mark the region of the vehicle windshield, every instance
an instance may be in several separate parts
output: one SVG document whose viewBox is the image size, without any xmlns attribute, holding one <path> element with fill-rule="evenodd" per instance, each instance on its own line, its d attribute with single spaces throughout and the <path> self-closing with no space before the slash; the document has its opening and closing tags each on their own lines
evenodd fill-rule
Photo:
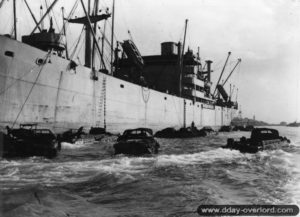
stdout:
<svg viewBox="0 0 300 217">
<path fill-rule="evenodd" d="M 279 137 L 279 135 L 278 131 L 271 129 L 257 129 L 253 131 L 251 137 L 253 139 L 274 139 Z"/>
<path fill-rule="evenodd" d="M 124 135 L 127 136 L 139 136 L 150 137 L 152 136 L 151 133 L 146 130 L 138 129 L 136 130 L 129 130 L 124 132 Z"/>
</svg>

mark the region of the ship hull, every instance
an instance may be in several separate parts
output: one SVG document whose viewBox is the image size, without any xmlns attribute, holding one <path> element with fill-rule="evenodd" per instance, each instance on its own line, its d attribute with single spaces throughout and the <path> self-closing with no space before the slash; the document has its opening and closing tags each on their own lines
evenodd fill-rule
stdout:
<svg viewBox="0 0 300 217">
<path fill-rule="evenodd" d="M 17 126 L 21 123 L 35 123 L 59 133 L 69 129 L 76 129 L 82 126 L 87 130 L 91 127 L 106 127 L 107 131 L 114 132 L 121 132 L 125 129 L 139 127 L 148 127 L 156 131 L 168 127 L 181 128 L 185 122 L 188 127 L 193 121 L 197 127 L 206 126 L 218 127 L 224 125 L 229 125 L 236 112 L 234 108 L 226 108 L 193 101 L 139 86 L 100 72 L 94 72 L 89 68 L 82 66 L 77 66 L 75 70 L 69 67 L 70 61 L 54 54 L 45 52 L 25 44 L 0 35 L 0 126 Z"/>
</svg>

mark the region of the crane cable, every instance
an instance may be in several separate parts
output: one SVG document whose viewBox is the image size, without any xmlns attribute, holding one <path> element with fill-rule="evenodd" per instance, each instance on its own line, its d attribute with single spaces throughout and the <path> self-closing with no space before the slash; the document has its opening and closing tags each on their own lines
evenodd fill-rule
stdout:
<svg viewBox="0 0 300 217">
<path fill-rule="evenodd" d="M 75 43 L 73 44 L 71 48 L 72 50 L 73 46 L 74 48 L 72 52 L 70 56 L 70 59 L 74 59 L 73 58 L 77 50 L 78 46 L 80 42 L 84 31 L 84 27 L 82 27 L 82 30 L 76 42 L 76 45 Z M 74 45 L 74 44 L 75 44 L 75 48 Z"/>
<path fill-rule="evenodd" d="M 28 71 L 23 74 L 20 78 L 14 80 L 16 80 L 16 81 L 12 83 L 6 88 L 0 92 L 0 96 L 1 95 L 8 91 L 8 89 L 9 89 L 13 86 L 18 82 L 22 80 L 22 78 L 23 78 L 33 71 L 36 67 L 35 65 L 33 68 L 32 68 Z"/>
<path fill-rule="evenodd" d="M 67 18 L 63 18 L 66 20 L 69 20 L 74 14 L 76 9 L 77 9 L 79 2 L 79 0 L 76 0 L 76 1 L 68 15 Z M 65 25 L 65 29 L 67 29 L 69 22 L 64 22 L 63 25 L 64 27 Z M 64 28 L 62 27 L 61 31 L 60 29 L 60 35 L 64 30 Z"/>
</svg>

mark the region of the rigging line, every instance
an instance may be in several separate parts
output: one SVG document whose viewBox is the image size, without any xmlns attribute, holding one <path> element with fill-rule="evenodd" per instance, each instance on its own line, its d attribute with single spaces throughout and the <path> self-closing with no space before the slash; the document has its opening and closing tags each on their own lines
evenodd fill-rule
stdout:
<svg viewBox="0 0 300 217">
<path fill-rule="evenodd" d="M 111 46 L 110 43 L 107 42 L 104 46 L 104 51 L 105 49 L 106 54 L 110 54 L 111 50 Z M 104 40 L 104 42 L 105 42 L 105 41 Z"/>
<path fill-rule="evenodd" d="M 102 35 L 100 37 L 102 36 L 107 44 L 110 46 L 111 46 L 109 39 L 105 36 L 104 32 L 100 30 L 100 31 Z"/>
<path fill-rule="evenodd" d="M 57 29 L 59 29 L 59 26 L 55 15 L 52 9 L 49 11 L 53 14 L 52 15 L 54 18 L 55 24 L 56 22 Z M 48 10 L 48 7 L 49 9 L 48 4 L 47 0 L 45 0 L 46 6 Z M 49 20 L 50 18 L 50 12 L 49 14 Z"/>
<path fill-rule="evenodd" d="M 21 26 L 25 25 L 23 26 L 27 28 L 24 29 L 31 29 L 32 28 L 32 24 L 31 26 L 32 22 L 29 18 L 28 16 L 24 16 L 26 17 L 26 21 L 21 20 L 19 23 L 21 24 Z M 41 32 L 40 29 L 41 28 L 38 28 L 40 32 Z"/>
<path fill-rule="evenodd" d="M 47 15 L 49 14 L 50 10 L 49 9 L 52 9 L 58 1 L 59 0 L 54 0 L 52 4 L 51 4 L 49 8 L 43 16 L 42 17 L 38 23 L 39 24 L 41 24 Z M 32 30 L 30 35 L 32 35 L 35 31 L 36 30 L 38 25 L 36 25 L 33 30 Z"/>
<path fill-rule="evenodd" d="M 88 13 L 86 10 L 83 0 L 81 0 L 82 10 L 83 8 L 86 17 L 88 21 L 89 26 L 88 26 L 96 43 L 95 44 L 97 49 L 100 54 L 101 58 L 101 61 L 103 64 L 104 69 L 106 69 L 105 63 L 104 62 L 102 53 L 99 45 L 97 41 L 97 36 L 95 34 L 94 30 L 93 30 L 89 14 Z"/>
<path fill-rule="evenodd" d="M 100 28 L 99 27 L 99 31 L 101 35 L 100 34 L 101 39 L 103 37 L 105 41 L 105 43 L 106 41 L 108 45 L 111 46 L 110 40 L 106 37 L 105 31 Z M 117 38 L 116 36 L 114 37 Z M 115 40 L 118 41 L 117 39 Z"/>
<path fill-rule="evenodd" d="M 26 0 L 23 0 L 23 1 L 26 5 L 31 15 L 31 16 L 33 19 L 36 25 L 38 24 L 38 23 L 33 13 Z M 38 29 L 40 30 L 41 33 L 42 30 L 38 25 Z"/>
<path fill-rule="evenodd" d="M 73 15 L 78 6 L 79 0 L 76 0 L 76 1 L 68 15 L 67 18 L 63 18 L 67 21 L 64 21 L 63 24 L 65 27 L 66 30 L 69 25 L 69 21 L 68 23 L 67 20 L 69 20 Z M 60 33 L 62 33 L 64 29 L 63 28 L 62 26 L 62 30 L 61 28 Z"/>
<path fill-rule="evenodd" d="M 20 110 L 12 126 L 12 128 L 14 127 L 20 115 L 23 110 L 25 105 L 29 98 L 38 80 L 43 69 L 46 64 L 47 60 L 51 55 L 52 50 L 50 51 L 49 52 L 44 62 L 44 63 L 41 68 L 31 88 L 23 104 L 22 105 Z"/>
<path fill-rule="evenodd" d="M 96 8 L 99 8 L 99 1 L 97 2 L 98 1 L 94 1 L 93 7 L 92 10 L 92 14 L 97 15 L 98 13 L 98 9 Z M 97 6 L 97 4 L 98 4 L 98 5 Z"/>
<path fill-rule="evenodd" d="M 63 19 L 63 24 L 61 29 L 59 33 L 60 35 L 61 33 L 62 35 L 63 31 L 66 38 L 67 31 L 68 25 L 69 27 L 69 22 L 66 21 L 68 20 L 69 20 L 72 15 L 73 17 L 73 15 L 75 11 L 78 6 L 79 0 L 76 0 L 76 1 L 72 8 L 67 17 L 67 20 L 64 20 L 64 16 Z M 70 49 L 68 49 L 67 44 L 67 37 L 66 39 L 66 50 L 67 58 L 69 58 L 68 55 L 69 50 L 71 50 L 73 48 L 73 44 L 72 47 Z M 60 38 L 60 43 L 62 40 L 62 38 Z"/>
<path fill-rule="evenodd" d="M 35 66 L 33 67 L 29 70 L 30 71 L 24 73 L 20 78 L 15 78 L 12 77 L 10 78 L 15 79 L 15 82 L 14 82 L 7 87 L 7 88 L 0 92 L 0 96 L 1 95 L 3 94 L 15 84 L 20 81 L 21 81 L 21 79 L 28 75 L 30 73 L 36 68 L 39 66 Z M 11 68 L 12 62 L 13 64 L 13 58 L 12 60 L 9 67 L 7 68 Z M 48 56 L 46 55 L 47 56 L 42 59 L 44 59 Z"/>
<path fill-rule="evenodd" d="M 105 49 L 107 55 L 105 57 L 107 60 L 108 58 L 110 62 L 110 55 L 109 55 L 111 50 L 110 47 L 106 46 Z"/>
<path fill-rule="evenodd" d="M 70 50 L 73 50 L 74 48 L 74 46 L 75 48 L 78 43 L 78 39 L 79 41 L 82 36 L 84 29 L 84 28 L 83 26 L 81 32 L 76 40 L 75 40 L 70 48 Z"/>
<path fill-rule="evenodd" d="M 112 35 L 114 35 L 115 41 L 119 41 L 119 40 L 115 33 Z M 112 27 L 112 24 L 108 21 L 107 22 L 109 26 L 111 30 Z"/>
<path fill-rule="evenodd" d="M 16 81 L 11 84 L 6 88 L 2 91 L 1 90 L 0 95 L 4 94 L 4 93 L 18 82 L 22 80 L 22 78 L 23 78 L 33 71 L 36 66 L 34 67 L 27 72 L 23 74 L 20 78 L 13 78 L 11 79 L 16 79 L 14 80 Z"/>
<path fill-rule="evenodd" d="M 107 64 L 110 60 L 109 61 L 110 57 L 106 56 L 103 56 L 103 58 Z M 100 60 L 101 57 L 99 53 L 96 53 L 97 56 Z M 110 52 L 110 49 L 106 49 L 109 50 Z"/>
<path fill-rule="evenodd" d="M 71 60 L 74 56 L 78 48 L 78 46 L 81 41 L 82 36 L 84 32 L 84 27 L 82 27 L 82 29 L 81 33 L 78 38 L 75 46 L 74 49 L 73 48 L 73 46 L 72 47 L 70 50 L 71 50 L 73 49 L 73 50 L 70 56 L 70 58 Z"/>
<path fill-rule="evenodd" d="M 79 56 L 84 44 L 85 44 L 83 40 L 82 41 L 79 47 L 76 57 L 79 61 L 80 65 L 84 65 L 80 62 L 80 60 Z"/>
<path fill-rule="evenodd" d="M 49 10 L 48 3 L 47 5 L 47 0 L 45 0 L 45 5 L 47 10 Z M 47 15 L 49 20 L 51 19 L 50 11 Z"/>
<path fill-rule="evenodd" d="M 111 50 L 110 44 L 107 42 L 106 46 L 104 46 L 105 52 L 106 54 L 110 54 Z M 111 58 L 109 57 L 107 56 L 107 58 Z M 104 57 L 105 57 L 105 56 L 104 55 Z"/>
</svg>

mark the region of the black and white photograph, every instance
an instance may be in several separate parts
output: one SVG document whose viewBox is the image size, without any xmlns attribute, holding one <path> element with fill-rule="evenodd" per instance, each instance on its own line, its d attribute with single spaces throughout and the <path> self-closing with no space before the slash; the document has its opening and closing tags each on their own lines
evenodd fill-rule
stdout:
<svg viewBox="0 0 300 217">
<path fill-rule="evenodd" d="M 300 0 L 0 0 L 0 217 L 186 217 L 209 216 L 299 216 L 300 198 Z"/>
</svg>

